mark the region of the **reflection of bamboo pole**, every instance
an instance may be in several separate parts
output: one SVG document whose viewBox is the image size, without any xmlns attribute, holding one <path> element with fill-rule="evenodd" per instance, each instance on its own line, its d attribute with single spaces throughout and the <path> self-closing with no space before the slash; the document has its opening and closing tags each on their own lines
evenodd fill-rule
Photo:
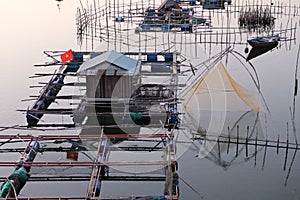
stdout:
<svg viewBox="0 0 300 200">
<path fill-rule="evenodd" d="M 258 135 L 258 131 L 256 131 L 255 145 L 255 161 L 254 166 L 256 166 L 257 156 L 257 143 Z"/>
<path fill-rule="evenodd" d="M 221 159 L 221 155 L 220 146 L 219 137 L 217 141 L 218 147 L 218 155 L 220 161 Z"/>
<path fill-rule="evenodd" d="M 249 150 L 249 146 L 265 147 L 265 146 L 277 149 L 279 154 L 279 149 L 286 149 L 287 147 L 286 142 L 279 142 L 279 137 L 277 141 L 269 140 L 267 140 L 267 145 L 266 143 L 266 139 L 262 140 L 254 138 L 255 139 L 248 138 L 248 142 L 247 144 Z M 226 137 L 219 136 L 219 144 L 220 143 L 228 144 L 227 145 L 227 150 L 229 151 L 228 145 L 232 144 L 237 145 L 236 138 L 235 136 L 233 141 L 232 138 L 234 137 L 230 137 L 231 138 L 229 142 L 229 137 Z M 202 138 L 196 137 L 195 140 L 201 140 L 205 142 L 217 142 L 218 140 L 217 138 L 211 138 L 215 136 L 213 136 L 207 135 Z M 299 147 L 294 143 L 289 143 L 288 145 L 288 149 L 291 150 L 299 149 Z M 245 138 L 240 138 L 239 143 L 239 145 L 246 145 L 246 142 L 241 141 L 241 139 L 246 140 Z"/>
<path fill-rule="evenodd" d="M 247 131 L 246 135 L 247 133 L 246 138 L 246 157 L 248 157 L 248 144 L 249 130 L 249 126 L 247 126 Z"/>
<path fill-rule="evenodd" d="M 268 142 L 266 138 L 266 141 L 265 146 L 263 159 L 262 170 L 264 169 L 266 157 L 267 149 L 267 144 Z"/>
<path fill-rule="evenodd" d="M 277 154 L 279 154 L 279 139 L 280 135 L 278 133 L 277 146 Z"/>
<path fill-rule="evenodd" d="M 238 152 L 239 144 L 238 146 L 239 142 L 239 125 L 237 125 L 237 135 L 236 142 L 237 140 L 236 147 L 236 158 L 238 156 Z"/>
<path fill-rule="evenodd" d="M 289 134 L 288 123 L 287 121 L 286 136 L 287 134 L 286 138 L 287 136 L 286 141 L 286 151 L 284 165 L 283 170 L 285 171 L 286 170 L 286 166 L 288 154 L 289 146 L 288 141 L 289 143 Z"/>
<path fill-rule="evenodd" d="M 295 120 L 296 116 L 295 115 L 296 103 L 296 99 L 298 87 L 298 81 L 297 76 L 299 63 L 300 49 L 300 44 L 298 48 L 298 49 L 296 65 L 295 73 L 294 84 L 294 91 L 293 102 L 292 119 L 293 132 L 294 134 L 296 144 L 298 144 L 297 140 L 296 129 Z"/>
<path fill-rule="evenodd" d="M 181 177 L 179 175 L 179 179 L 186 185 L 191 189 L 193 190 L 191 191 L 194 191 L 202 200 L 204 197 L 204 196 L 200 194 L 200 192 L 192 187 L 190 184 Z"/>
<path fill-rule="evenodd" d="M 230 140 L 230 131 L 231 133 L 229 126 L 228 129 L 228 140 L 227 151 L 227 155 L 229 153 L 229 149 L 231 141 Z"/>
<path fill-rule="evenodd" d="M 285 187 L 287 184 L 287 182 L 291 172 L 291 169 L 293 165 L 296 155 L 297 151 L 297 149 L 296 149 L 293 155 L 290 166 L 289 167 L 288 171 L 284 185 Z"/>
</svg>

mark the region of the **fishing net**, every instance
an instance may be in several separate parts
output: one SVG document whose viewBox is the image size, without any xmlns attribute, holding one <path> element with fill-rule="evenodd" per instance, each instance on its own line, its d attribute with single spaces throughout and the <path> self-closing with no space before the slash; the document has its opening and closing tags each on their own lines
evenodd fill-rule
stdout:
<svg viewBox="0 0 300 200">
<path fill-rule="evenodd" d="M 217 142 L 221 137 L 225 143 L 230 138 L 239 138 L 244 139 L 254 137 L 263 138 L 263 135 L 259 121 L 259 113 L 264 111 L 259 92 L 251 91 L 245 88 L 236 82 L 232 78 L 222 63 L 220 62 L 209 70 L 200 78 L 193 81 L 188 88 L 182 95 L 184 112 L 185 113 L 184 118 L 185 122 L 190 129 L 206 139 L 206 141 L 199 148 L 199 155 L 204 157 L 215 150 Z M 225 148 L 225 144 L 223 147 L 218 144 L 218 152 L 222 152 Z"/>
</svg>

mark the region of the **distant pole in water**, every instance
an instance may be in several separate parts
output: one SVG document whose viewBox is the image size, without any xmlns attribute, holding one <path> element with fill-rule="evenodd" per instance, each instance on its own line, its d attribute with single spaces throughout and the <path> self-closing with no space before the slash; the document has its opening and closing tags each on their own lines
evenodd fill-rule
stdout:
<svg viewBox="0 0 300 200">
<path fill-rule="evenodd" d="M 63 0 L 55 0 L 57 1 L 57 6 L 60 13 L 61 3 Z"/>
<path fill-rule="evenodd" d="M 300 49 L 300 45 L 299 45 L 298 49 L 296 65 L 295 71 L 294 84 L 295 84 L 294 87 L 293 105 L 292 114 L 291 112 L 292 117 L 292 121 L 293 131 L 295 139 L 296 144 L 298 145 L 297 137 L 296 132 L 295 118 L 296 118 L 295 114 L 296 106 L 296 99 L 298 88 L 298 80 L 297 76 L 299 63 Z"/>
<path fill-rule="evenodd" d="M 295 72 L 295 76 L 294 80 L 295 78 L 294 93 L 294 100 L 293 104 L 295 105 L 295 97 L 297 96 L 298 84 L 298 80 L 297 76 L 299 63 L 300 49 L 300 44 L 298 48 L 297 58 Z"/>
<path fill-rule="evenodd" d="M 289 141 L 289 134 L 288 123 L 287 121 L 286 128 L 286 139 L 287 137 L 286 142 L 286 151 L 284 163 L 283 169 L 285 172 L 286 168 L 287 161 L 288 155 L 288 151 L 289 143 L 288 145 Z"/>
<path fill-rule="evenodd" d="M 298 79 L 296 77 L 295 81 L 295 85 L 294 96 L 296 97 L 297 96 L 298 84 Z"/>
</svg>

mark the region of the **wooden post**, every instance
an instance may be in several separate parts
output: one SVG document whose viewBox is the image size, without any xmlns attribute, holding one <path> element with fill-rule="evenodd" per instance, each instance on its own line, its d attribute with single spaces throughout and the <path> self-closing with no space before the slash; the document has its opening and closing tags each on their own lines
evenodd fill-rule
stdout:
<svg viewBox="0 0 300 200">
<path fill-rule="evenodd" d="M 221 156 L 220 147 L 219 136 L 217 142 L 218 146 L 218 150 L 219 162 L 221 160 Z"/>
<path fill-rule="evenodd" d="M 287 184 L 287 182 L 290 175 L 291 169 L 293 165 L 296 155 L 297 151 L 297 149 L 296 149 L 292 158 L 292 160 L 290 164 L 286 178 L 284 185 L 285 187 Z"/>
<path fill-rule="evenodd" d="M 279 137 L 280 137 L 278 133 L 277 146 L 277 154 L 279 154 L 279 139 L 280 141 Z"/>
</svg>

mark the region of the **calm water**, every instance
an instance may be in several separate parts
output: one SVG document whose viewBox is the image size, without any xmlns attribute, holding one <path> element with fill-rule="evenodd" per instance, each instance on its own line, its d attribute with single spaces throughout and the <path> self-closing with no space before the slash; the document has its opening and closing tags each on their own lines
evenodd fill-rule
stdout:
<svg viewBox="0 0 300 200">
<path fill-rule="evenodd" d="M 38 71 L 32 64 L 44 62 L 47 58 L 41 53 L 45 50 L 55 50 L 80 49 L 76 42 L 75 10 L 77 5 L 70 1 L 63 2 L 60 13 L 54 1 L 50 0 L 44 2 L 36 0 L 20 1 L 0 1 L 0 20 L 2 27 L 0 35 L 1 51 L 1 58 L 0 89 L 1 93 L 0 116 L 0 125 L 7 126 L 18 124 L 25 124 L 25 116 L 15 110 L 18 109 L 26 109 L 33 102 L 20 102 L 30 95 L 36 95 L 38 90 L 28 88 L 37 81 L 27 78 Z M 181 199 L 197 199 L 201 198 L 184 182 L 186 182 L 201 194 L 204 199 L 279 199 L 300 199 L 300 162 L 299 151 L 295 156 L 293 162 L 294 150 L 288 150 L 286 169 L 284 170 L 286 151 L 282 148 L 277 155 L 276 148 L 259 149 L 256 157 L 246 158 L 244 152 L 231 162 L 226 168 L 221 166 L 215 159 L 198 158 L 197 140 L 179 159 L 179 173 L 182 180 L 180 184 L 181 188 Z M 289 140 L 294 143 L 294 137 L 291 130 L 290 106 L 292 106 L 294 88 L 294 77 L 300 34 L 297 29 L 296 40 L 292 42 L 291 50 L 288 50 L 290 43 L 282 43 L 282 47 L 257 58 L 252 61 L 259 76 L 262 92 L 267 102 L 270 111 L 263 120 L 262 126 L 269 139 L 276 139 L 280 134 L 281 141 L 286 140 L 286 124 L 289 123 Z M 38 183 L 30 183 L 21 191 L 21 196 L 44 196 L 49 194 L 50 189 L 52 195 L 81 195 L 86 193 L 86 183 L 75 183 L 70 184 L 64 183 L 54 184 L 48 183 L 42 186 Z M 161 194 L 163 184 L 147 183 L 138 185 L 138 191 L 136 191 L 137 185 L 133 184 L 109 182 L 103 185 L 103 195 L 122 195 L 131 194 L 131 192 L 142 194 L 148 193 Z M 299 94 L 296 98 L 296 121 L 297 137 L 300 138 L 298 120 L 300 113 Z M 240 69 L 233 65 L 231 70 L 233 77 L 243 83 L 243 77 L 239 77 Z M 5 160 L 15 161 L 19 155 L 13 154 L 8 157 L 4 155 Z M 11 169 L 0 168 L 1 176 L 7 176 Z M 228 155 L 223 152 L 225 156 L 234 158 L 236 153 L 232 149 Z M 235 49 L 243 53 L 245 46 L 236 45 Z M 4 133 L 22 133 L 15 129 Z M 249 147 L 249 154 L 255 152 L 254 147 Z M 300 6 L 298 1 L 294 0 L 290 3 Z M 291 19 L 299 24 L 299 17 Z M 53 67 L 44 71 L 54 71 Z M 290 174 L 286 183 L 287 174 Z M 216 52 L 220 47 L 215 48 Z M 36 190 L 37 186 L 41 189 Z"/>
</svg>

